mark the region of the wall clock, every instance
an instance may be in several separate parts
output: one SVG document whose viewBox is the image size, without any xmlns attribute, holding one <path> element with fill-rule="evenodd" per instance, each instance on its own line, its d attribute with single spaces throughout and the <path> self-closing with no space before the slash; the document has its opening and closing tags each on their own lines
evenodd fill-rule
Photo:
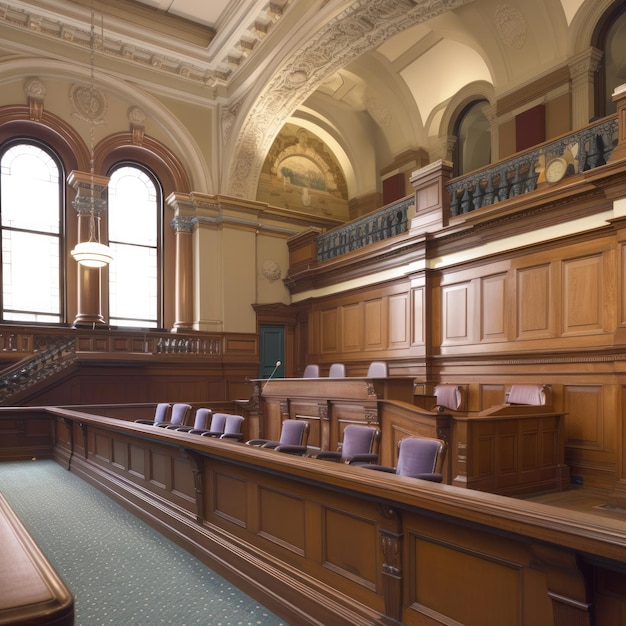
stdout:
<svg viewBox="0 0 626 626">
<path fill-rule="evenodd" d="M 545 173 L 546 180 L 549 184 L 553 184 L 562 180 L 565 176 L 567 172 L 568 162 L 562 157 L 558 157 L 549 161 L 546 166 Z"/>
</svg>

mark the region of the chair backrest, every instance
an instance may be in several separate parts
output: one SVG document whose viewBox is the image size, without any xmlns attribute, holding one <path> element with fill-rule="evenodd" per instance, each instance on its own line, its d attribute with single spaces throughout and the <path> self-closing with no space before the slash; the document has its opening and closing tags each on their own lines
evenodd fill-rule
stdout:
<svg viewBox="0 0 626 626">
<path fill-rule="evenodd" d="M 544 385 L 540 384 L 521 384 L 517 385 L 512 385 L 509 390 L 506 400 L 508 404 L 541 405 L 546 405 L 546 390 Z"/>
<path fill-rule="evenodd" d="M 404 476 L 414 476 L 418 474 L 431 473 L 439 472 L 443 457 L 445 446 L 444 441 L 434 438 L 412 437 L 406 437 L 401 439 L 398 445 L 398 457 L 396 469 L 396 474 Z"/>
<path fill-rule="evenodd" d="M 303 420 L 289 419 L 283 421 L 281 429 L 280 444 L 289 445 L 301 445 L 303 446 L 307 444 L 309 428 L 309 423 Z"/>
<path fill-rule="evenodd" d="M 333 363 L 330 367 L 328 376 L 331 378 L 335 378 L 337 377 L 341 378 L 345 377 L 346 373 L 345 366 L 343 363 Z"/>
<path fill-rule="evenodd" d="M 158 403 L 155 409 L 154 420 L 155 423 L 162 423 L 166 422 L 169 414 L 170 408 L 171 408 L 169 403 Z"/>
<path fill-rule="evenodd" d="M 231 435 L 237 435 L 242 434 L 242 424 L 244 420 L 244 417 L 239 415 L 227 414 L 224 429 L 224 434 Z"/>
<path fill-rule="evenodd" d="M 209 419 L 212 415 L 211 409 L 205 408 L 198 408 L 196 411 L 194 420 L 193 429 L 198 430 L 208 430 Z"/>
<path fill-rule="evenodd" d="M 377 453 L 380 439 L 380 430 L 376 428 L 354 424 L 351 424 L 345 427 L 343 434 L 343 444 L 341 448 L 342 457 L 352 457 L 360 454 Z"/>
<path fill-rule="evenodd" d="M 445 407 L 452 410 L 458 410 L 462 401 L 462 395 L 461 388 L 457 385 L 443 384 L 435 385 L 434 394 L 436 398 L 436 404 L 439 406 Z"/>
<path fill-rule="evenodd" d="M 316 364 L 310 364 L 306 366 L 303 374 L 303 378 L 318 378 L 319 376 L 319 366 Z"/>
<path fill-rule="evenodd" d="M 367 376 L 369 378 L 384 378 L 388 376 L 388 370 L 387 363 L 382 361 L 372 361 L 369 366 Z"/>
<path fill-rule="evenodd" d="M 185 420 L 185 419 L 191 410 L 191 405 L 181 403 L 177 403 L 172 406 L 171 418 L 169 423 L 173 425 L 183 425 Z"/>
<path fill-rule="evenodd" d="M 214 413 L 212 417 L 210 425 L 208 429 L 210 432 L 217 433 L 223 433 L 224 431 L 228 414 L 222 413 Z"/>
</svg>

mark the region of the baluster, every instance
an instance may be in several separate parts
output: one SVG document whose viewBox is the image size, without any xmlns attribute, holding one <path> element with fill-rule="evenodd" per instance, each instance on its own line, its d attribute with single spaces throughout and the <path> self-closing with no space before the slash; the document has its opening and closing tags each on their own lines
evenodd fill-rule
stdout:
<svg viewBox="0 0 626 626">
<path fill-rule="evenodd" d="M 507 177 L 507 172 L 505 170 L 501 172 L 500 177 L 498 188 L 498 199 L 501 201 L 508 199 L 509 185 Z"/>
<path fill-rule="evenodd" d="M 494 201 L 495 189 L 493 183 L 493 177 L 490 175 L 487 179 L 487 183 L 484 190 L 483 201 L 483 206 L 492 205 Z"/>
<path fill-rule="evenodd" d="M 483 189 L 480 180 L 476 180 L 476 184 L 475 184 L 472 196 L 472 202 L 474 209 L 480 209 L 483 205 Z"/>
<path fill-rule="evenodd" d="M 460 206 L 462 215 L 471 211 L 473 208 L 471 201 L 469 190 L 470 189 L 466 188 L 465 189 L 461 198 Z"/>
<path fill-rule="evenodd" d="M 455 188 L 450 191 L 450 210 L 451 216 L 455 216 L 459 215 L 459 202 L 460 198 L 456 188 Z"/>
<path fill-rule="evenodd" d="M 522 189 L 521 168 L 520 164 L 518 163 L 515 168 L 514 174 L 510 188 L 509 197 L 514 197 L 520 195 Z"/>
</svg>

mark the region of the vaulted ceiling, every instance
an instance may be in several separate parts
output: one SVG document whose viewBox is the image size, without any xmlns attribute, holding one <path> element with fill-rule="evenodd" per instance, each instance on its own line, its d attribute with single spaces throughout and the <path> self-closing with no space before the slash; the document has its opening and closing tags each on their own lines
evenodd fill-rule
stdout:
<svg viewBox="0 0 626 626">
<path fill-rule="evenodd" d="M 7 56 L 31 52 L 38 37 L 49 56 L 75 63 L 78 50 L 89 48 L 91 20 L 95 23 L 98 65 L 147 91 L 215 109 L 224 143 L 216 191 L 252 198 L 259 171 L 274 138 L 286 122 L 296 123 L 318 134 L 331 148 L 344 169 L 351 194 L 364 191 L 372 171 L 378 171 L 401 153 L 421 146 L 430 149 L 439 129 L 446 104 L 469 88 L 491 100 L 516 90 L 532 79 L 563 66 L 576 51 L 576 40 L 592 12 L 607 8 L 613 0 L 347 0 L 41 0 L 33 2 L 6 0 L 0 3 L 0 46 Z"/>
</svg>

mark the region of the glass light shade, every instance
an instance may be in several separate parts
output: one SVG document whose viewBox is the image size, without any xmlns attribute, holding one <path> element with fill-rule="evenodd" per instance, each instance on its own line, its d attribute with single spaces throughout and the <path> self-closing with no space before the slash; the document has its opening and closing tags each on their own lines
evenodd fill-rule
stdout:
<svg viewBox="0 0 626 626">
<path fill-rule="evenodd" d="M 94 241 L 85 241 L 77 244 L 71 253 L 74 258 L 78 263 L 87 267 L 96 268 L 100 268 L 109 264 L 113 259 L 111 251 L 109 247 L 101 243 Z"/>
</svg>

